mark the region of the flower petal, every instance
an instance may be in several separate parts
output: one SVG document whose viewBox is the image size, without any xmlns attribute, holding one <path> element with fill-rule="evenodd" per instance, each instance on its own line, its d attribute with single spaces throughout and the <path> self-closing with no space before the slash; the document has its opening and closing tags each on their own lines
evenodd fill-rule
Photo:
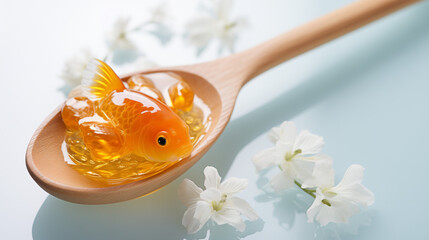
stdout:
<svg viewBox="0 0 429 240">
<path fill-rule="evenodd" d="M 255 167 L 258 172 L 262 170 L 263 169 L 274 166 L 275 164 L 275 148 L 273 147 L 264 150 L 260 152 L 253 157 L 252 161 Z"/>
<path fill-rule="evenodd" d="M 200 194 L 200 198 L 208 202 L 216 201 L 217 202 L 221 200 L 222 193 L 221 193 L 219 189 L 215 188 L 210 188 L 205 190 Z"/>
<path fill-rule="evenodd" d="M 307 181 L 311 180 L 313 176 L 313 172 L 315 164 L 315 162 L 302 158 L 296 157 L 291 161 L 291 165 L 296 176 L 296 180 L 298 180 L 303 184 Z"/>
<path fill-rule="evenodd" d="M 290 188 L 294 185 L 294 179 L 282 171 L 273 177 L 270 181 L 272 188 L 277 192 Z"/>
<path fill-rule="evenodd" d="M 212 214 L 212 205 L 207 202 L 203 201 L 200 201 L 195 204 L 196 206 L 194 217 L 194 218 L 198 220 L 199 224 L 198 229 L 201 229 L 204 225 L 210 218 Z"/>
<path fill-rule="evenodd" d="M 241 191 L 246 188 L 248 184 L 248 180 L 246 179 L 241 179 L 233 177 L 231 177 L 223 182 L 220 186 L 220 191 L 224 194 L 230 195 L 238 192 Z"/>
<path fill-rule="evenodd" d="M 211 188 L 219 188 L 220 184 L 221 178 L 218 173 L 217 169 L 211 166 L 207 166 L 204 170 L 205 179 L 204 183 L 204 187 L 205 185 L 206 189 Z"/>
<path fill-rule="evenodd" d="M 128 30 L 127 29 L 130 19 L 131 18 L 120 18 L 118 19 L 117 19 L 113 26 L 113 28 L 111 31 L 108 35 L 107 42 L 109 46 L 113 51 L 120 50 L 132 50 L 136 48 L 134 44 L 127 36 L 130 31 Z"/>
<path fill-rule="evenodd" d="M 314 219 L 319 222 L 321 226 L 323 226 L 331 222 L 338 223 L 347 223 L 348 219 L 353 215 L 359 212 L 359 208 L 354 204 L 346 199 L 335 196 L 332 198 L 325 196 L 322 192 L 320 188 L 317 188 L 316 193 L 316 197 L 311 207 L 307 211 L 308 222 L 313 222 Z M 329 206 L 321 202 L 325 199 L 328 200 L 331 206 Z"/>
<path fill-rule="evenodd" d="M 338 185 L 338 187 L 343 186 L 345 186 L 356 183 L 361 183 L 364 175 L 364 168 L 363 166 L 354 164 L 354 165 L 349 166 L 344 175 L 343 178 Z"/>
<path fill-rule="evenodd" d="M 67 60 L 63 68 L 62 72 L 60 76 L 68 85 L 73 88 L 80 85 L 83 77 L 83 73 L 85 70 L 88 63 L 93 57 L 92 53 L 87 49 L 82 49 L 77 55 L 73 56 L 73 58 Z"/>
<path fill-rule="evenodd" d="M 231 197 L 233 198 L 229 198 L 234 208 L 235 208 L 242 214 L 248 218 L 253 221 L 258 219 L 259 218 L 255 210 L 250 206 L 248 202 L 243 199 L 236 197 Z"/>
<path fill-rule="evenodd" d="M 211 16 L 204 15 L 200 15 L 189 21 L 186 25 L 186 42 L 190 44 L 195 46 L 198 50 L 206 47 L 215 35 L 217 22 L 216 19 Z"/>
<path fill-rule="evenodd" d="M 356 203 L 362 206 L 366 207 L 371 205 L 374 203 L 375 199 L 374 193 L 373 193 L 368 189 L 361 184 L 352 184 L 348 189 L 344 190 L 342 190 L 341 195 L 349 199 L 351 199 Z"/>
<path fill-rule="evenodd" d="M 361 184 L 363 178 L 364 172 L 364 168 L 359 165 L 351 165 L 346 171 L 343 178 L 338 185 L 330 189 L 335 192 L 339 195 L 365 207 L 373 204 L 375 198 L 373 193 L 368 189 Z"/>
<path fill-rule="evenodd" d="M 275 151 L 275 162 L 278 166 L 279 165 L 285 160 L 286 154 L 292 154 L 294 144 L 289 142 L 283 141 L 281 138 L 280 140 L 276 142 Z"/>
<path fill-rule="evenodd" d="M 340 200 L 339 201 L 335 201 L 331 199 L 330 202 L 331 206 L 329 206 L 325 204 L 321 204 L 319 213 L 317 214 L 316 219 L 319 223 L 323 226 L 331 222 L 338 223 L 347 223 L 350 217 L 359 212 L 359 207 L 352 203 L 348 201 L 344 201 Z"/>
<path fill-rule="evenodd" d="M 280 127 L 280 136 L 279 140 L 283 141 L 287 143 L 294 144 L 296 140 L 296 127 L 294 122 L 288 121 L 286 121 L 282 123 Z"/>
<path fill-rule="evenodd" d="M 306 215 L 307 213 L 308 222 L 312 223 L 314 220 L 316 216 L 320 211 L 321 208 L 323 204 L 321 201 L 323 200 L 321 196 L 316 195 L 316 197 L 309 209 L 307 210 Z"/>
<path fill-rule="evenodd" d="M 303 179 L 302 187 L 307 188 L 311 187 L 330 188 L 334 186 L 334 180 L 335 174 L 334 170 L 332 166 L 332 160 L 329 156 L 323 155 L 318 155 L 310 157 L 301 157 L 306 160 L 314 162 L 314 166 L 313 171 L 310 177 Z"/>
<path fill-rule="evenodd" d="M 212 219 L 219 225 L 226 224 L 228 224 L 236 228 L 238 231 L 243 232 L 245 229 L 245 225 L 242 218 L 241 218 L 240 214 L 237 210 L 229 208 L 222 208 L 221 210 L 216 212 L 212 215 Z"/>
<path fill-rule="evenodd" d="M 232 7 L 232 1 L 230 0 L 217 0 L 219 1 L 215 1 L 215 4 L 214 9 L 218 16 L 220 20 L 227 20 L 229 17 Z"/>
<path fill-rule="evenodd" d="M 199 220 L 195 218 L 194 217 L 196 208 L 196 204 L 195 204 L 193 205 L 192 205 L 186 210 L 182 219 L 182 225 L 186 228 L 188 233 L 194 233 L 200 230 L 202 226 Z"/>
<path fill-rule="evenodd" d="M 322 190 L 318 187 L 316 190 L 316 198 L 311 207 L 308 209 L 307 214 L 309 222 L 312 222 L 315 218 L 322 226 L 331 222 L 338 223 L 348 223 L 349 218 L 360 211 L 358 204 L 354 199 L 350 199 L 342 195 L 342 193 L 333 191 L 334 188 Z M 329 206 L 321 201 L 326 200 L 329 202 Z"/>
<path fill-rule="evenodd" d="M 279 140 L 282 133 L 280 125 L 279 127 L 273 127 L 270 131 L 268 135 L 269 139 L 274 143 L 278 141 Z"/>
<path fill-rule="evenodd" d="M 186 178 L 180 183 L 178 190 L 178 195 L 183 204 L 188 207 L 193 204 L 200 200 L 200 194 L 203 190 L 197 186 L 194 182 Z"/>
<path fill-rule="evenodd" d="M 295 150 L 300 149 L 301 149 L 303 155 L 310 154 L 315 154 L 320 152 L 324 144 L 324 142 L 323 138 L 317 135 L 313 134 L 306 130 L 302 130 L 304 131 L 301 131 L 296 140 L 294 148 Z"/>
</svg>

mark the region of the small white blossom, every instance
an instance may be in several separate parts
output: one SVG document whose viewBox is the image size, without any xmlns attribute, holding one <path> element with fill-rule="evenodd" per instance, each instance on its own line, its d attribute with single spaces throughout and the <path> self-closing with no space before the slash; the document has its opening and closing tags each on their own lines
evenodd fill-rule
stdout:
<svg viewBox="0 0 429 240">
<path fill-rule="evenodd" d="M 232 53 L 234 50 L 234 45 L 239 33 L 248 22 L 243 18 L 231 18 L 231 14 L 232 0 L 210 0 L 211 5 L 207 11 L 202 13 L 187 23 L 186 28 L 186 41 L 191 45 L 195 46 L 200 54 L 203 50 L 207 47 L 211 40 L 217 39 L 220 43 L 219 52 L 222 52 L 225 47 Z"/>
<path fill-rule="evenodd" d="M 155 6 L 150 10 L 149 15 L 150 15 L 148 21 L 149 22 L 160 24 L 164 24 L 169 21 L 170 15 L 169 11 L 169 7 L 166 2 L 164 2 Z"/>
<path fill-rule="evenodd" d="M 86 68 L 86 66 L 90 59 L 94 58 L 93 57 L 89 50 L 83 49 L 85 50 L 82 50 L 77 54 L 68 60 L 66 62 L 63 68 L 62 72 L 60 76 L 66 83 L 68 87 L 73 88 L 81 84 L 82 76 L 83 73 Z"/>
<path fill-rule="evenodd" d="M 164 45 L 170 41 L 173 36 L 173 32 L 171 28 L 174 25 L 172 21 L 171 16 L 169 5 L 165 2 L 152 8 L 148 13 L 149 17 L 147 21 L 141 25 L 139 29 L 144 30 L 144 32 L 150 33 L 154 36 Z"/>
<path fill-rule="evenodd" d="M 109 33 L 107 35 L 107 43 L 109 47 L 112 51 L 121 50 L 134 50 L 136 47 L 134 43 L 129 39 L 129 35 L 131 31 L 128 26 L 130 21 L 130 18 L 118 18 L 113 25 L 113 27 Z"/>
<path fill-rule="evenodd" d="M 244 231 L 245 225 L 241 215 L 245 216 L 252 221 L 258 219 L 258 217 L 254 209 L 243 199 L 233 196 L 236 193 L 241 191 L 246 187 L 248 183 L 246 179 L 230 178 L 221 183 L 221 179 L 216 168 L 209 166 L 204 169 L 205 180 L 204 182 L 205 190 L 203 190 L 188 179 L 184 179 L 179 188 L 179 197 L 184 204 L 188 207 L 183 216 L 182 223 L 186 228 L 189 233 L 194 233 L 200 230 L 210 218 L 219 225 L 226 224 L 230 224 L 239 231 Z"/>
<path fill-rule="evenodd" d="M 333 171 L 329 174 L 325 174 L 325 179 L 319 181 L 319 185 L 316 189 L 315 195 L 316 197 L 311 207 L 307 210 L 307 214 L 309 222 L 318 221 L 322 226 L 331 222 L 338 223 L 347 223 L 349 218 L 360 211 L 360 207 L 366 207 L 372 205 L 374 202 L 374 195 L 372 192 L 362 185 L 362 181 L 364 173 L 364 168 L 359 165 L 351 165 L 345 173 L 343 178 L 337 186 L 334 186 L 334 175 Z"/>
<path fill-rule="evenodd" d="M 280 127 L 276 127 L 272 129 L 269 135 L 272 140 L 275 141 L 275 147 L 266 149 L 255 155 L 252 159 L 257 171 L 274 166 L 278 166 L 281 170 L 281 172 L 274 176 L 270 182 L 275 191 L 279 191 L 290 188 L 294 185 L 295 180 L 300 180 L 304 188 L 314 186 L 315 177 L 314 174 L 316 164 L 332 165 L 332 161 L 330 158 L 324 155 L 313 155 L 320 152 L 324 144 L 323 138 L 313 134 L 306 130 L 302 131 L 297 135 L 295 123 L 291 122 L 283 122 Z"/>
</svg>

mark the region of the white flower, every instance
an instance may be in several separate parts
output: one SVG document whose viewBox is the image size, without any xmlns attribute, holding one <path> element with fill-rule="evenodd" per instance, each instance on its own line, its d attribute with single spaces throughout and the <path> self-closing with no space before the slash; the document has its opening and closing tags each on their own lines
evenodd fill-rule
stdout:
<svg viewBox="0 0 429 240">
<path fill-rule="evenodd" d="M 112 29 L 111 30 L 107 35 L 107 43 L 112 51 L 119 50 L 134 50 L 136 47 L 134 43 L 129 39 L 129 33 L 132 31 L 128 29 L 130 18 L 118 18 L 114 24 Z"/>
<path fill-rule="evenodd" d="M 202 52 L 213 39 L 217 39 L 220 43 L 219 52 L 222 52 L 225 47 L 232 53 L 234 50 L 234 45 L 239 32 L 243 29 L 247 22 L 246 20 L 242 18 L 232 19 L 230 16 L 232 0 L 211 0 L 211 5 L 209 10 L 201 14 L 188 22 L 186 26 L 186 41 L 197 48 L 198 53 Z"/>
<path fill-rule="evenodd" d="M 73 88 L 81 84 L 82 76 L 83 73 L 86 68 L 86 66 L 90 59 L 94 58 L 93 57 L 89 50 L 84 49 L 70 59 L 66 61 L 61 74 L 60 76 L 66 83 L 69 87 Z"/>
<path fill-rule="evenodd" d="M 374 203 L 374 194 L 362 185 L 362 181 L 364 173 L 364 168 L 359 165 L 351 165 L 347 170 L 341 182 L 336 186 L 334 186 L 334 176 L 333 172 L 325 175 L 325 181 L 319 181 L 320 184 L 317 188 L 315 193 L 316 197 L 311 207 L 307 210 L 307 214 L 309 222 L 318 221 L 322 226 L 328 224 L 329 222 L 340 223 L 346 223 L 351 216 L 359 212 L 361 207 L 366 207 Z"/>
<path fill-rule="evenodd" d="M 151 10 L 150 9 L 149 16 L 150 14 L 148 22 L 150 22 L 160 24 L 165 24 L 169 19 L 170 18 L 169 7 L 166 2 L 154 6 Z"/>
<path fill-rule="evenodd" d="M 219 224 L 229 224 L 240 231 L 244 231 L 245 225 L 241 216 L 244 215 L 252 221 L 258 219 L 256 212 L 246 201 L 233 195 L 246 187 L 248 183 L 246 179 L 230 178 L 221 183 L 221 179 L 216 168 L 209 166 L 204 169 L 205 181 L 204 180 L 205 191 L 198 187 L 195 183 L 188 179 L 183 180 L 179 187 L 179 197 L 184 204 L 188 207 L 183 216 L 182 223 L 186 228 L 189 233 L 194 233 L 200 230 L 209 219 Z"/>
<path fill-rule="evenodd" d="M 170 41 L 173 36 L 173 33 L 171 27 L 174 25 L 172 21 L 171 16 L 169 5 L 165 2 L 152 8 L 148 14 L 149 16 L 148 20 L 139 27 L 139 30 L 145 30 L 143 31 L 149 33 L 154 36 L 164 45 Z"/>
<path fill-rule="evenodd" d="M 332 161 L 329 157 L 322 155 L 313 155 L 321 151 L 324 144 L 323 138 L 313 134 L 306 130 L 302 131 L 297 136 L 295 124 L 292 122 L 283 122 L 280 127 L 275 128 L 274 127 L 270 133 L 270 137 L 275 143 L 275 147 L 266 149 L 255 155 L 252 159 L 257 171 L 274 166 L 278 166 L 281 170 L 281 172 L 274 176 L 270 182 L 275 191 L 280 191 L 292 187 L 296 179 L 302 182 L 303 187 L 314 187 L 315 177 L 319 178 L 319 176 L 314 176 L 315 168 L 316 164 L 332 165 Z"/>
</svg>

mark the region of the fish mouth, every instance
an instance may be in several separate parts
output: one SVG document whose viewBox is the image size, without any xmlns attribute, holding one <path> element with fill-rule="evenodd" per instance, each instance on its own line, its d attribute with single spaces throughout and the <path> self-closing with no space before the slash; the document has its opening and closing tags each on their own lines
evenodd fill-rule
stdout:
<svg viewBox="0 0 429 240">
<path fill-rule="evenodd" d="M 189 156 L 191 153 L 193 149 L 193 148 L 192 144 L 188 144 L 190 145 L 185 145 L 180 147 L 177 152 L 177 157 L 179 157 L 181 159 Z"/>
</svg>

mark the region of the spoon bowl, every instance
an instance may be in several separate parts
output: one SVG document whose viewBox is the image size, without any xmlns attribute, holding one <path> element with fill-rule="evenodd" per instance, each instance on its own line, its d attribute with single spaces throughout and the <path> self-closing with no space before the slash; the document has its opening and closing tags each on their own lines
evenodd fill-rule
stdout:
<svg viewBox="0 0 429 240">
<path fill-rule="evenodd" d="M 212 120 L 206 134 L 195 147 L 191 155 L 159 174 L 143 180 L 121 185 L 114 186 L 88 179 L 71 168 L 64 160 L 64 156 L 61 147 L 64 140 L 66 129 L 61 116 L 61 112 L 62 104 L 54 110 L 52 114 L 48 116 L 44 123 L 37 129 L 29 145 L 27 152 L 27 167 L 31 175 L 41 187 L 51 194 L 60 198 L 71 202 L 89 204 L 99 204 L 117 202 L 135 198 L 153 192 L 176 178 L 175 176 L 180 175 L 198 161 L 215 141 L 220 134 L 212 134 L 222 130 L 217 123 L 220 119 L 222 104 L 220 96 L 216 88 L 200 76 L 187 72 L 175 70 L 173 72 L 183 77 L 196 93 L 207 105 L 210 108 Z M 144 73 L 151 73 L 160 72 L 152 70 Z M 161 72 L 170 71 L 163 69 Z M 127 80 L 128 76 L 121 79 Z"/>
<path fill-rule="evenodd" d="M 173 72 L 183 77 L 196 93 L 210 109 L 212 118 L 206 134 L 195 147 L 190 156 L 182 160 L 173 166 L 154 176 L 141 180 L 120 185 L 113 186 L 90 180 L 72 169 L 65 163 L 61 146 L 65 136 L 66 129 L 61 117 L 62 104 L 53 111 L 35 132 L 28 146 L 26 156 L 26 163 L 29 173 L 40 186 L 50 194 L 67 201 L 84 204 L 103 204 L 123 201 L 139 197 L 153 192 L 174 180 L 195 164 L 209 149 L 220 135 L 230 119 L 238 93 L 243 85 L 255 76 L 287 60 L 347 33 L 357 28 L 419 0 L 360 0 L 345 7 L 243 52 L 210 62 L 186 66 L 155 69 L 141 73 Z M 121 79 L 126 80 L 129 76 Z"/>
</svg>

